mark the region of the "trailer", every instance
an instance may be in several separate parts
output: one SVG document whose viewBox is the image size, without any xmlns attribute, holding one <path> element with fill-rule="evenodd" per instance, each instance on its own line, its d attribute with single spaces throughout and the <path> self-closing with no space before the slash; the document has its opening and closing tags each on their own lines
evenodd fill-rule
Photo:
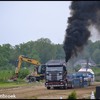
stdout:
<svg viewBox="0 0 100 100">
<path fill-rule="evenodd" d="M 73 81 L 74 87 L 86 87 L 91 85 L 91 79 L 87 73 L 77 72 L 72 74 L 73 78 Z"/>
</svg>

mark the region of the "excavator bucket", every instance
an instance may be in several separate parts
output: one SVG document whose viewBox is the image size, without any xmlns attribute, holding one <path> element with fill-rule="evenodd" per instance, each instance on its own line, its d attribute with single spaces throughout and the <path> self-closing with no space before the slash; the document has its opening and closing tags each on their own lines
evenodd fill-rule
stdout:
<svg viewBox="0 0 100 100">
<path fill-rule="evenodd" d="M 10 82 L 17 81 L 18 77 L 18 74 L 14 75 L 16 76 L 11 77 L 8 81 Z"/>
</svg>

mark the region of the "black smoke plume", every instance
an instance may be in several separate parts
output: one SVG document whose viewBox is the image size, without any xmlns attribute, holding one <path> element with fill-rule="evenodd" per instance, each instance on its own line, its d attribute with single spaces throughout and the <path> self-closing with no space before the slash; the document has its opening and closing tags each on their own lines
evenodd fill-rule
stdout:
<svg viewBox="0 0 100 100">
<path fill-rule="evenodd" d="M 87 43 L 88 40 L 91 35 L 90 31 L 89 30 L 89 26 L 93 25 L 94 26 L 99 30 L 100 30 L 100 1 L 75 1 L 71 2 L 70 11 L 71 9 L 71 17 L 68 18 L 68 26 L 66 30 L 65 38 L 63 47 L 65 52 L 66 57 L 65 58 L 65 59 L 67 63 L 69 59 L 74 55 L 78 56 L 77 55 L 77 53 L 82 50 Z"/>
</svg>

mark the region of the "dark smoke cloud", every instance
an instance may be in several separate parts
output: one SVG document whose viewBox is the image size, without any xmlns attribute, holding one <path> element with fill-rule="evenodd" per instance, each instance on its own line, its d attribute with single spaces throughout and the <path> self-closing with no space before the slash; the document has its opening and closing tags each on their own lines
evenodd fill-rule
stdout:
<svg viewBox="0 0 100 100">
<path fill-rule="evenodd" d="M 70 8 L 71 12 L 71 17 L 68 18 L 68 26 L 66 30 L 66 34 L 64 42 L 64 46 L 63 46 L 65 53 L 66 57 L 65 58 L 67 63 L 69 59 L 74 55 L 78 56 L 77 55 L 77 53 L 82 50 L 87 43 L 88 39 L 91 35 L 91 34 L 89 30 L 89 26 L 94 25 L 95 25 L 95 26 L 99 31 L 100 29 L 100 2 L 98 1 L 73 1 L 71 4 Z"/>
</svg>

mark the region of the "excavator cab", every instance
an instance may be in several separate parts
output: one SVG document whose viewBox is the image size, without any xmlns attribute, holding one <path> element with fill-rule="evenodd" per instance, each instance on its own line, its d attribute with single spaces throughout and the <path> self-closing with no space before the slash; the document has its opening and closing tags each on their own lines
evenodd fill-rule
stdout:
<svg viewBox="0 0 100 100">
<path fill-rule="evenodd" d="M 41 64 L 38 68 L 37 66 L 37 72 L 40 76 L 40 80 L 43 80 L 45 78 L 45 74 L 46 66 L 45 64 Z"/>
<path fill-rule="evenodd" d="M 37 73 L 40 74 L 45 74 L 46 66 L 45 64 L 41 64 L 38 68 L 37 66 Z"/>
</svg>

